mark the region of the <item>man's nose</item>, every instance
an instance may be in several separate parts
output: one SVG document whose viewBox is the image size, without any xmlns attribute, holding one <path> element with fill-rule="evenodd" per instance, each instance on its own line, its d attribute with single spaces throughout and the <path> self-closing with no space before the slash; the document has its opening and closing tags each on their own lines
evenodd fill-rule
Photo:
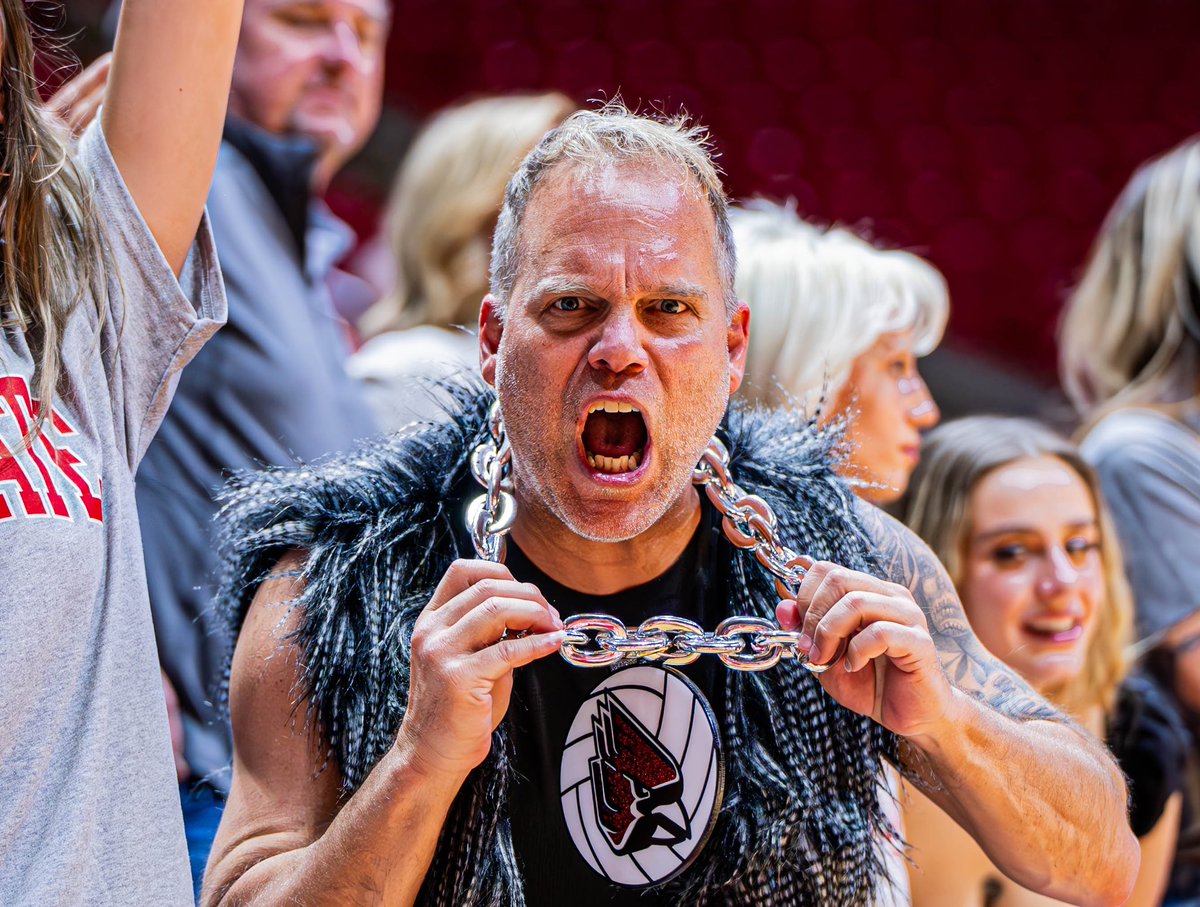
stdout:
<svg viewBox="0 0 1200 907">
<path fill-rule="evenodd" d="M 335 69 L 347 68 L 360 69 L 364 66 L 366 57 L 359 33 L 350 22 L 339 20 L 333 22 L 323 48 L 323 58 L 326 65 Z"/>
<path fill-rule="evenodd" d="M 612 309 L 601 324 L 599 334 L 589 351 L 588 362 L 597 371 L 630 376 L 640 373 L 646 366 L 648 358 L 643 342 L 642 333 L 635 312 Z"/>
<path fill-rule="evenodd" d="M 919 373 L 914 373 L 909 382 L 906 395 L 909 406 L 909 419 L 912 425 L 919 430 L 928 430 L 937 425 L 940 420 L 940 410 L 929 391 L 928 387 Z"/>
</svg>

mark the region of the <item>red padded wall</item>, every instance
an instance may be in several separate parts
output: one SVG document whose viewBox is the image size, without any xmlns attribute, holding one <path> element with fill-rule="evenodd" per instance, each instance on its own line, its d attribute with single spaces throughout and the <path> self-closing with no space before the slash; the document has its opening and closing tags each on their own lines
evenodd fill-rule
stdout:
<svg viewBox="0 0 1200 907">
<path fill-rule="evenodd" d="M 712 128 L 733 195 L 795 196 L 810 216 L 862 226 L 879 239 L 924 253 L 946 272 L 953 295 L 952 336 L 966 347 L 990 353 L 1046 378 L 1053 374 L 1053 332 L 1061 301 L 1109 204 L 1137 163 L 1200 129 L 1200 3 L 1190 0 L 613 0 L 398 0 L 389 59 L 389 98 L 419 117 L 465 94 L 558 88 L 581 101 L 620 92 L 628 102 L 662 102 L 669 111 L 682 104 Z"/>
</svg>

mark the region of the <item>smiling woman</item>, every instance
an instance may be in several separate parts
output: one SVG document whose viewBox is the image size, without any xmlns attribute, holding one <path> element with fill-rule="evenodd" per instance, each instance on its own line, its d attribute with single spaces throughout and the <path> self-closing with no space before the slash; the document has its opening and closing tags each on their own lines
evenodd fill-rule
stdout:
<svg viewBox="0 0 1200 907">
<path fill-rule="evenodd" d="M 1186 741 L 1177 718 L 1161 696 L 1143 680 L 1127 677 L 1124 650 L 1130 640 L 1133 607 L 1113 526 L 1103 503 L 1097 478 L 1073 445 L 1037 423 L 1016 419 L 977 417 L 955 421 L 931 432 L 903 505 L 907 524 L 929 544 L 948 569 L 977 638 L 1035 688 L 1098 736 L 1104 736 L 1131 782 L 1132 825 L 1142 847 L 1142 865 L 1130 905 L 1157 905 L 1165 887 L 1178 825 Z M 906 832 L 917 868 L 911 874 L 915 905 L 1052 904 L 1003 878 L 969 836 L 920 794 L 912 790 L 906 806 Z"/>
</svg>

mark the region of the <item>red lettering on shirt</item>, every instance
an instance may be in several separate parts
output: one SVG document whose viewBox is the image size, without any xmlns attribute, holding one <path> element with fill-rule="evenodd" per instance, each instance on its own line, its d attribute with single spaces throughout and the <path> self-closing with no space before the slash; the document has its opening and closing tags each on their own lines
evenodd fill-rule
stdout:
<svg viewBox="0 0 1200 907">
<path fill-rule="evenodd" d="M 17 502 L 26 517 L 50 515 L 62 519 L 73 519 L 65 497 L 58 485 L 59 478 L 65 478 L 71 487 L 68 493 L 79 502 L 90 521 L 103 522 L 102 482 L 98 476 L 89 481 L 92 471 L 71 442 L 79 434 L 71 423 L 61 412 L 52 409 L 49 418 L 53 431 L 43 430 L 33 442 L 15 453 L 0 440 L 0 520 L 14 518 L 13 504 Z M 0 424 L 9 417 L 14 421 L 19 437 L 24 437 L 40 413 L 40 402 L 32 398 L 25 378 L 18 376 L 0 376 Z M 12 484 L 16 492 L 15 501 L 9 496 Z"/>
</svg>

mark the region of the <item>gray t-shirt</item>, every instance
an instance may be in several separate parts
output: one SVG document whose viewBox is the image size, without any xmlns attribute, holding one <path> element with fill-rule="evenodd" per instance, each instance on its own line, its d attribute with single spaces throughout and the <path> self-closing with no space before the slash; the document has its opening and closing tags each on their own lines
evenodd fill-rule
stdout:
<svg viewBox="0 0 1200 907">
<path fill-rule="evenodd" d="M 1123 547 L 1127 574 L 1135 594 L 1139 640 L 1160 633 L 1200 607 L 1200 437 L 1195 428 L 1153 411 L 1133 408 L 1116 411 L 1096 424 L 1081 446 L 1084 457 L 1096 468 Z"/>
<path fill-rule="evenodd" d="M 351 236 L 319 203 L 309 204 L 307 181 L 300 180 L 298 204 L 310 212 L 303 256 L 275 197 L 247 156 L 227 140 L 222 147 L 207 204 L 229 301 L 229 323 L 187 369 L 138 476 L 137 503 L 145 535 L 145 561 L 161 661 L 178 694 L 185 731 L 185 756 L 195 780 L 204 777 L 217 789 L 228 790 L 232 749 L 229 727 L 215 706 L 229 641 L 210 608 L 216 570 L 214 521 L 219 490 L 233 472 L 312 461 L 376 432 L 360 386 L 345 374 L 346 343 L 323 281 Z M 252 134 L 268 148 L 284 141 L 255 130 Z"/>
<path fill-rule="evenodd" d="M 81 169 L 93 178 L 99 217 L 106 229 L 111 266 L 104 323 L 97 333 L 101 303 L 89 294 L 71 320 L 63 341 L 64 384 L 53 404 L 54 433 L 45 433 L 29 450 L 0 459 L 0 707 L 0 905 L 191 905 L 190 878 L 147 592 L 134 493 L 134 472 L 166 409 L 179 371 L 225 319 L 226 307 L 211 235 L 205 222 L 178 282 L 128 194 L 97 123 L 83 136 L 76 156 Z M 21 330 L 8 329 L 0 339 L 0 453 L 16 452 L 34 409 L 33 357 Z"/>
</svg>

